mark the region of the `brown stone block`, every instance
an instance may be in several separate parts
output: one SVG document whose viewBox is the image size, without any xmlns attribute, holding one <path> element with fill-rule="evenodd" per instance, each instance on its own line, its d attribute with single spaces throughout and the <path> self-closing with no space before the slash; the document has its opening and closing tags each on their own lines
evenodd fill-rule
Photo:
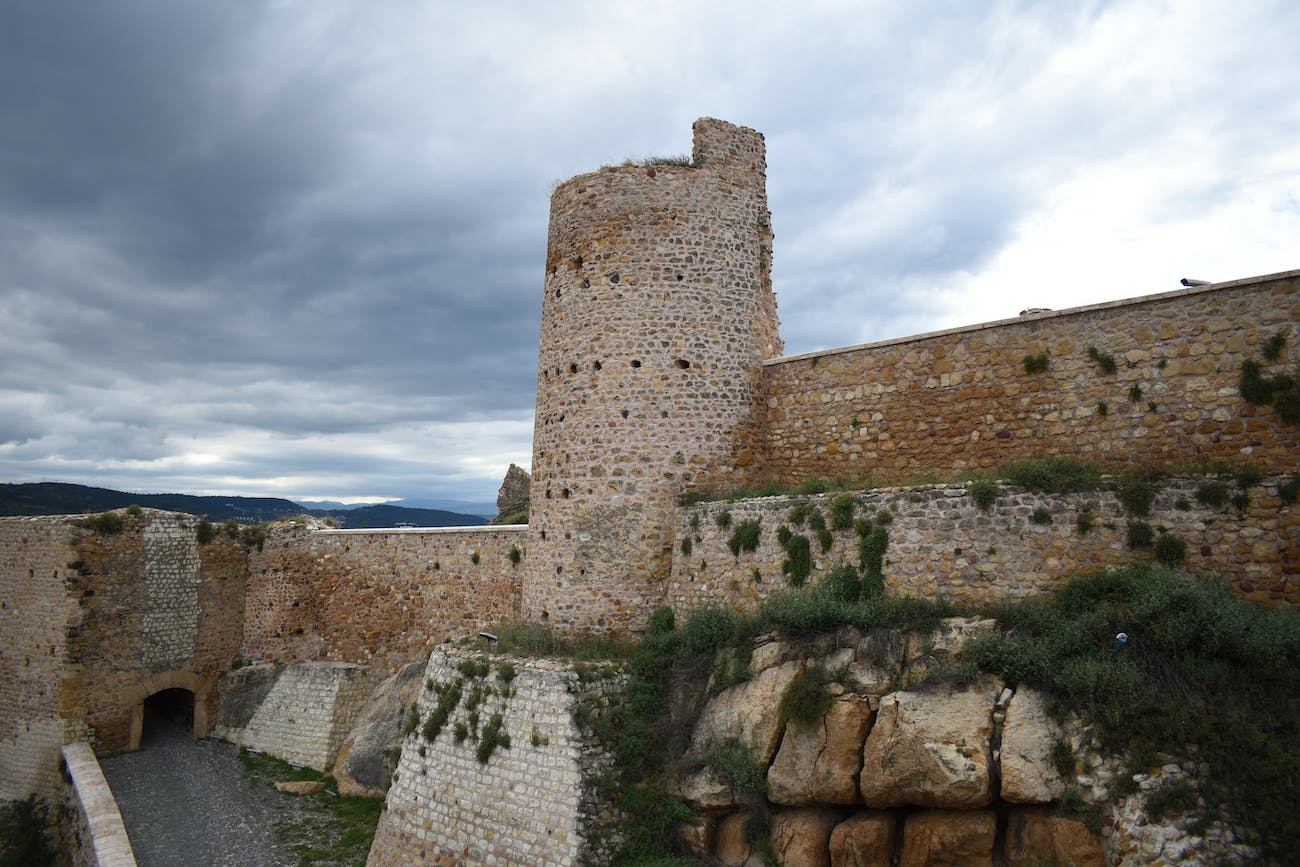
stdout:
<svg viewBox="0 0 1300 867">
<path fill-rule="evenodd" d="M 898 820 L 892 813 L 860 813 L 842 822 L 833 829 L 829 843 L 831 867 L 890 867 L 898 835 Z"/>
<path fill-rule="evenodd" d="M 929 810 L 915 813 L 907 817 L 903 831 L 904 844 L 898 867 L 992 867 L 997 822 L 995 813 L 990 810 L 960 811 Z"/>
<path fill-rule="evenodd" d="M 1020 867 L 1048 863 L 1063 863 L 1081 867 L 1105 867 L 1106 859 L 1100 841 L 1079 821 L 1058 816 L 1048 810 L 1034 809 L 1018 809 L 1011 812 L 1008 822 L 1005 856 L 1008 867 Z"/>
</svg>

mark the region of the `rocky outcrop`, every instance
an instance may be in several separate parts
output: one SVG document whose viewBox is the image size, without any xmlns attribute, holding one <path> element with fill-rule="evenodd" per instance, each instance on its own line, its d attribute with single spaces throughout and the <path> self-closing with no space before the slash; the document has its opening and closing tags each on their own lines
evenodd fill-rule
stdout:
<svg viewBox="0 0 1300 867">
<path fill-rule="evenodd" d="M 1007 703 L 1001 743 L 1001 798 L 1012 803 L 1046 803 L 1056 800 L 1064 793 L 1065 785 L 1053 761 L 1052 750 L 1059 737 L 1059 728 L 1048 715 L 1041 695 L 1032 689 L 1025 688 L 1018 691 Z"/>
<path fill-rule="evenodd" d="M 1028 689 L 1016 693 L 991 676 L 957 687 L 929 681 L 946 666 L 959 662 L 965 640 L 991 626 L 987 620 L 949 618 L 931 635 L 919 635 L 895 629 L 845 629 L 802 641 L 767 635 L 753 648 L 750 679 L 710 697 L 703 691 L 675 696 L 677 706 L 699 709 L 686 759 L 679 765 L 674 791 L 700 812 L 700 819 L 677 830 L 687 850 L 708 863 L 755 867 L 773 853 L 780 864 L 864 867 L 868 865 L 1093 863 L 1103 845 L 1081 822 L 1056 816 L 1052 808 L 1011 806 L 1058 801 L 1065 789 L 1052 755 L 1058 741 L 1076 748 L 1073 737 L 1047 715 L 1042 697 Z M 735 792 L 707 763 L 711 750 L 738 742 L 766 771 L 766 791 Z M 820 672 L 829 709 L 815 722 L 782 722 L 777 710 L 795 678 Z"/>
<path fill-rule="evenodd" d="M 796 865 L 803 867 L 830 867 L 829 839 L 833 829 L 839 822 L 839 817 L 832 813 L 813 808 L 799 808 L 778 813 L 772 817 L 771 838 L 772 848 L 781 864 Z"/>
<path fill-rule="evenodd" d="M 751 680 L 725 690 L 708 703 L 700 717 L 691 740 L 690 755 L 699 758 L 706 756 L 714 745 L 733 738 L 749 749 L 751 755 L 765 765 L 771 761 L 780 742 L 783 726 L 778 714 L 778 707 L 783 694 L 802 667 L 802 662 L 792 661 L 763 670 Z"/>
<path fill-rule="evenodd" d="M 1055 815 L 1052 811 L 1040 808 L 1014 809 L 1009 816 L 1005 851 L 1008 867 L 1031 867 L 1045 862 L 1067 864 L 1077 867 L 1105 867 L 1106 859 L 1099 840 L 1080 821 Z"/>
<path fill-rule="evenodd" d="M 992 867 L 997 824 L 996 814 L 990 810 L 957 811 L 929 810 L 908 815 L 904 825 L 902 854 L 898 867 Z"/>
<path fill-rule="evenodd" d="M 492 524 L 515 523 L 526 523 L 530 500 L 530 474 L 513 463 L 509 467 L 498 493 L 496 504 L 498 508 L 498 515 L 493 519 Z"/>
<path fill-rule="evenodd" d="M 898 821 L 896 816 L 890 813 L 873 813 L 859 813 L 842 822 L 833 829 L 829 842 L 830 860 L 832 867 L 889 867 L 892 862 L 898 834 Z"/>
<path fill-rule="evenodd" d="M 858 801 L 857 780 L 861 765 L 863 744 L 871 724 L 872 714 L 867 697 L 845 692 L 835 699 L 825 718 L 819 723 L 809 727 L 793 724 L 786 727 L 779 751 L 768 773 L 768 797 L 773 803 L 794 806 L 817 804 L 853 804 Z"/>
<path fill-rule="evenodd" d="M 421 661 L 403 667 L 376 688 L 360 717 L 342 743 L 335 761 L 334 773 L 340 794 L 348 796 L 382 797 L 388 789 L 396 753 L 400 748 L 403 738 L 401 731 L 402 718 L 417 696 L 425 663 Z"/>
<path fill-rule="evenodd" d="M 968 688 L 922 692 L 900 691 L 884 697 L 865 745 L 860 785 L 865 804 L 872 807 L 895 807 L 909 805 L 966 809 L 988 805 L 994 798 L 992 763 L 993 710 L 1002 683 L 986 679 Z"/>
</svg>

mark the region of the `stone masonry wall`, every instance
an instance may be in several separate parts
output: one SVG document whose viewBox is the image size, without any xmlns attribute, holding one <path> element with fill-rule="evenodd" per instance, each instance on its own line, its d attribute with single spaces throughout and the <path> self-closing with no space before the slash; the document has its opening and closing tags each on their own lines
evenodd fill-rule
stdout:
<svg viewBox="0 0 1300 867">
<path fill-rule="evenodd" d="M 283 667 L 263 700 L 244 726 L 217 726 L 216 733 L 236 744 L 271 754 L 288 762 L 323 770 L 332 767 L 339 746 L 366 703 L 373 683 L 366 668 L 355 664 L 299 662 Z"/>
<path fill-rule="evenodd" d="M 58 751 L 64 742 L 60 700 L 60 686 L 66 645 L 66 629 L 76 619 L 77 603 L 66 594 L 65 584 L 74 553 L 74 534 L 65 519 L 42 517 L 0 518 L 0 801 L 23 798 L 35 792 L 47 798 L 57 790 Z"/>
<path fill-rule="evenodd" d="M 369 867 L 415 864 L 528 864 L 543 867 L 608 861 L 610 851 L 600 823 L 609 810 L 595 798 L 592 784 L 608 763 L 606 754 L 574 717 L 580 706 L 604 704 L 621 682 L 617 672 L 581 677 L 571 663 L 490 657 L 442 647 L 431 654 L 414 724 L 409 730 L 369 857 Z M 509 740 L 480 761 L 479 748 L 495 719 Z M 427 723 L 441 702 L 450 706 L 441 729 L 430 730 Z M 465 737 L 458 741 L 457 726 L 464 727 Z"/>
<path fill-rule="evenodd" d="M 678 540 L 689 539 L 688 554 L 678 542 L 667 600 L 679 613 L 711 604 L 754 609 L 772 593 L 791 585 L 781 566 L 789 556 L 776 537 L 781 525 L 808 538 L 812 559 L 811 581 L 821 580 L 840 563 L 860 564 L 860 535 L 852 529 L 832 531 L 832 502 L 840 496 L 851 496 L 854 519 L 870 519 L 874 526 L 884 526 L 888 535 L 883 571 L 886 588 L 902 594 L 984 602 L 1054 589 L 1077 572 L 1151 557 L 1151 550 L 1129 548 L 1129 521 L 1146 521 L 1155 536 L 1164 530 L 1185 541 L 1187 570 L 1210 574 L 1225 573 L 1243 598 L 1270 604 L 1300 604 L 1300 505 L 1282 501 L 1277 488 L 1289 478 L 1269 477 L 1248 489 L 1249 503 L 1243 511 L 1230 504 L 1215 508 L 1198 502 L 1197 490 L 1206 479 L 1167 479 L 1160 482 L 1148 517 L 1127 515 L 1114 490 L 1052 496 L 1003 485 L 989 513 L 981 511 L 963 485 L 913 489 L 885 488 L 866 492 L 703 503 L 679 512 L 676 530 Z M 761 528 L 757 550 L 733 555 L 728 544 L 739 523 L 757 520 Z M 826 523 L 831 547 L 824 551 L 816 529 L 790 520 L 794 509 L 816 511 Z M 1092 526 L 1085 534 L 1079 529 L 1081 513 Z M 719 526 L 719 516 L 725 513 L 727 528 Z"/>
<path fill-rule="evenodd" d="M 624 631 L 639 626 L 660 597 L 668 566 L 672 509 L 686 485 L 739 479 L 730 449 L 739 432 L 752 424 L 761 361 L 780 353 L 775 304 L 770 285 L 771 231 L 765 188 L 765 148 L 760 133 L 708 118 L 695 122 L 695 164 L 609 167 L 561 183 L 552 196 L 541 333 L 531 491 L 529 560 L 523 592 L 523 615 L 566 631 Z"/>
<path fill-rule="evenodd" d="M 323 660 L 367 664 L 380 679 L 404 664 L 424 657 L 434 645 L 519 618 L 520 575 L 526 561 L 527 526 L 314 531 L 299 525 L 283 524 L 273 527 L 261 552 L 252 553 L 242 654 L 248 660 Z"/>
<path fill-rule="evenodd" d="M 146 509 L 137 516 L 123 511 L 124 530 L 110 534 L 79 530 L 77 573 L 69 579 L 69 592 L 80 599 L 80 621 L 69 638 L 63 686 L 63 716 L 85 719 L 92 728 L 92 745 L 100 752 L 128 749 L 138 737 L 141 702 L 154 690 L 179 686 L 196 692 L 196 722 L 216 717 L 216 678 L 237 658 L 243 617 L 247 551 L 243 545 L 222 535 L 200 547 L 197 542 L 198 517 Z"/>
<path fill-rule="evenodd" d="M 754 465 L 753 480 L 790 484 L 809 477 L 854 478 L 868 473 L 875 483 L 898 481 L 924 473 L 993 469 L 1015 460 L 1054 455 L 1073 456 L 1114 463 L 1180 465 L 1215 460 L 1252 460 L 1270 472 L 1294 472 L 1300 462 L 1300 425 L 1282 423 L 1273 409 L 1246 404 L 1237 390 L 1242 361 L 1262 358 L 1262 345 L 1279 332 L 1288 342 L 1278 362 L 1264 362 L 1265 374 L 1296 373 L 1300 353 L 1300 271 L 1162 294 L 772 361 L 764 368 L 765 410 L 759 442 L 739 444 L 765 456 Z M 1046 352 L 1050 367 L 1042 373 L 1026 373 L 1024 357 Z M 1092 347 L 1115 358 L 1117 371 L 1107 374 L 1087 351 Z"/>
</svg>

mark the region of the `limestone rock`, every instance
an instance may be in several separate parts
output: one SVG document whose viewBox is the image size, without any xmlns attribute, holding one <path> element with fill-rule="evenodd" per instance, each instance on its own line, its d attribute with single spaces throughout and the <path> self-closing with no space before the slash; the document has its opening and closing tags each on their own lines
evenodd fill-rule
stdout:
<svg viewBox="0 0 1300 867">
<path fill-rule="evenodd" d="M 672 786 L 675 794 L 695 809 L 709 811 L 732 807 L 735 803 L 734 791 L 708 766 L 692 773 L 683 774 Z"/>
<path fill-rule="evenodd" d="M 864 742 L 871 723 L 871 710 L 866 698 L 851 693 L 837 697 L 821 723 L 812 727 L 791 724 L 786 727 L 779 752 L 768 773 L 769 800 L 778 804 L 797 806 L 819 803 L 830 804 L 852 804 L 858 802 L 857 785 Z"/>
<path fill-rule="evenodd" d="M 498 514 L 492 523 L 502 523 L 512 516 L 527 512 L 530 502 L 530 477 L 529 473 L 511 462 L 497 497 Z"/>
<path fill-rule="evenodd" d="M 391 750 L 399 749 L 402 742 L 401 727 L 403 715 L 417 697 L 425 664 L 422 660 L 403 667 L 376 688 L 360 717 L 349 732 L 340 746 L 333 770 L 340 794 L 348 796 L 382 797 L 388 789 L 392 769 L 389 757 Z"/>
<path fill-rule="evenodd" d="M 906 818 L 903 835 L 904 843 L 898 867 L 992 867 L 997 822 L 996 814 L 990 810 L 956 811 L 927 810 L 912 814 Z"/>
<path fill-rule="evenodd" d="M 803 867 L 830 867 L 829 839 L 833 829 L 839 822 L 841 817 L 837 813 L 815 808 L 800 808 L 776 813 L 772 818 L 771 839 L 779 864 Z"/>
<path fill-rule="evenodd" d="M 221 697 L 216 733 L 226 737 L 233 731 L 247 726 L 260 706 L 269 694 L 284 667 L 280 663 L 262 662 L 243 666 L 221 674 L 219 689 Z"/>
<path fill-rule="evenodd" d="M 310 795 L 315 794 L 321 791 L 326 787 L 324 781 L 282 781 L 274 784 L 277 791 L 290 794 L 303 795 Z"/>
<path fill-rule="evenodd" d="M 1052 754 L 1053 745 L 1059 736 L 1059 728 L 1047 713 L 1042 696 L 1032 689 L 1022 688 L 1012 698 L 1007 706 L 1001 745 L 1001 798 L 1016 803 L 1047 803 L 1060 797 L 1064 793 L 1065 785 L 1054 765 Z"/>
<path fill-rule="evenodd" d="M 1049 863 L 1066 863 L 1079 867 L 1105 867 L 1107 861 L 1099 839 L 1082 822 L 1056 815 L 1051 811 L 1039 808 L 1020 808 L 1012 811 L 1008 819 L 1006 849 L 1006 861 L 1009 867 L 1017 867 Z"/>
<path fill-rule="evenodd" d="M 748 815 L 745 811 L 728 815 L 718 822 L 716 833 L 715 856 L 718 862 L 726 867 L 764 867 L 762 858 L 753 849 L 747 838 L 745 826 Z"/>
<path fill-rule="evenodd" d="M 802 666 L 801 662 L 794 661 L 761 671 L 754 679 L 725 690 L 707 703 L 693 733 L 689 754 L 696 759 L 706 756 L 712 745 L 735 737 L 749 749 L 754 758 L 765 765 L 770 763 L 780 741 L 782 726 L 777 710 L 782 695 Z"/>
<path fill-rule="evenodd" d="M 873 695 L 884 695 L 895 689 L 904 665 L 908 643 L 907 634 L 903 630 L 878 628 L 868 632 L 858 641 L 853 661 L 848 664 L 850 672 L 860 685 L 861 691 Z"/>
<path fill-rule="evenodd" d="M 910 805 L 967 809 L 988 805 L 995 797 L 991 767 L 992 710 L 1002 682 L 986 678 L 966 688 L 931 692 L 901 691 L 883 697 L 874 725 L 866 740 L 860 786 L 865 803 L 871 807 L 892 807 Z"/>
<path fill-rule="evenodd" d="M 898 825 L 896 817 L 890 814 L 869 812 L 855 815 L 837 825 L 831 833 L 829 847 L 831 867 L 890 867 L 896 842 Z"/>
</svg>

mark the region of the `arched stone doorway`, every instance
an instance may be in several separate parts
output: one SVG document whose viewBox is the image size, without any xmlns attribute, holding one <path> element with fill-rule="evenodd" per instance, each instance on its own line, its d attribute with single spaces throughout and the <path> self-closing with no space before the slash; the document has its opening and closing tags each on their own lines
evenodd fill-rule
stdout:
<svg viewBox="0 0 1300 867">
<path fill-rule="evenodd" d="M 147 721 L 160 725 L 179 726 L 195 738 L 205 737 L 210 728 L 209 713 L 215 693 L 215 678 L 210 681 L 189 672 L 169 672 L 151 676 L 133 690 L 128 698 L 131 711 L 130 749 L 140 749 Z"/>
<path fill-rule="evenodd" d="M 143 714 L 141 738 L 141 748 L 147 747 L 155 739 L 166 730 L 179 730 L 190 736 L 194 735 L 195 707 L 195 695 L 191 690 L 181 687 L 173 687 L 154 693 L 143 700 Z"/>
</svg>

